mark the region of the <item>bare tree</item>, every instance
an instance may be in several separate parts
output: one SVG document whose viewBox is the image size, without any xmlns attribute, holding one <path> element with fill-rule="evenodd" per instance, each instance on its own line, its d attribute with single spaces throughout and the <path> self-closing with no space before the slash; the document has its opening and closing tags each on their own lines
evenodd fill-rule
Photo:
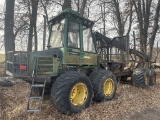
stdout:
<svg viewBox="0 0 160 120">
<path fill-rule="evenodd" d="M 132 21 L 132 11 L 133 13 L 132 9 L 133 5 L 131 0 L 127 1 L 122 1 L 124 2 L 125 2 L 125 6 L 123 6 L 124 11 L 121 11 L 120 6 L 121 5 L 122 7 L 121 2 L 121 1 L 117 0 L 113 0 L 109 2 L 110 8 L 109 6 L 110 10 L 108 11 L 111 11 L 113 15 L 113 22 L 115 22 L 115 25 L 114 23 L 117 32 L 119 36 L 123 36 L 125 33 L 125 29 L 129 29 L 128 30 L 126 33 L 130 34 L 129 33 L 131 29 Z M 127 23 L 128 21 L 128 28 L 125 28 L 125 27 Z"/>
<path fill-rule="evenodd" d="M 99 2 L 98 5 L 100 8 L 100 12 L 96 15 L 98 18 L 99 14 L 101 16 L 95 21 L 101 25 L 97 25 L 97 27 L 100 27 L 100 32 L 103 28 L 103 34 L 107 34 L 111 31 L 116 33 L 120 36 L 122 36 L 130 33 L 133 20 L 132 14 L 133 12 L 132 7 L 133 9 L 133 5 L 132 0 L 102 0 L 100 4 Z"/>
<path fill-rule="evenodd" d="M 155 14 L 154 19 L 154 23 L 152 29 L 152 33 L 150 38 L 149 41 L 150 53 L 149 51 L 150 59 L 152 58 L 152 52 L 153 54 L 152 50 L 153 52 L 153 47 L 156 35 L 157 31 L 159 27 L 158 23 L 159 19 L 160 9 L 160 0 L 158 0 L 158 4 L 157 5 Z M 157 44 L 157 50 L 158 48 L 158 42 Z"/>
<path fill-rule="evenodd" d="M 145 54 L 146 56 L 147 52 L 147 42 L 149 37 L 150 51 L 150 58 L 151 60 L 153 47 L 155 37 L 158 29 L 158 22 L 160 7 L 160 0 L 158 0 L 158 3 L 155 10 L 156 11 L 153 17 L 154 17 L 154 20 L 152 21 L 150 21 L 151 18 L 153 13 L 151 11 L 151 7 L 153 6 L 151 6 L 153 2 L 152 0 L 132 0 L 134 4 L 134 7 L 136 12 L 138 23 L 138 28 L 140 39 L 140 48 L 141 52 Z M 151 36 L 149 36 L 149 30 L 150 24 L 153 24 L 152 32 L 151 33 L 150 32 Z M 142 67 L 144 64 L 143 62 Z M 154 9 L 153 7 L 152 9 Z"/>
<path fill-rule="evenodd" d="M 48 3 L 47 5 L 48 1 L 45 1 L 41 0 L 41 2 L 45 15 L 46 16 L 44 16 L 47 22 L 47 25 L 49 25 L 48 15 L 47 8 Z"/>
<path fill-rule="evenodd" d="M 37 49 L 38 45 L 37 36 L 37 30 L 36 26 L 37 20 L 37 16 L 38 4 L 39 0 L 31 0 L 32 12 L 30 15 L 30 25 L 29 30 L 28 45 L 28 52 L 31 52 L 32 50 L 32 45 L 33 31 L 34 33 L 35 47 L 35 51 L 37 51 L 38 47 Z M 28 0 L 29 4 L 30 6 L 30 1 Z"/>
</svg>

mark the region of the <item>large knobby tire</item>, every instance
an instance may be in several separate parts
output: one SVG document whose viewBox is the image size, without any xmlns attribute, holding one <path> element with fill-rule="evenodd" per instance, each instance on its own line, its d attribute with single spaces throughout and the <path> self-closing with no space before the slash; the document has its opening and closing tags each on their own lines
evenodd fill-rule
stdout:
<svg viewBox="0 0 160 120">
<path fill-rule="evenodd" d="M 134 70 L 132 76 L 131 76 L 133 84 L 133 85 L 137 87 L 148 88 L 149 84 L 149 69 L 142 68 L 138 68 Z"/>
<path fill-rule="evenodd" d="M 156 85 L 156 73 L 154 69 L 149 69 L 149 85 L 151 86 Z"/>
<path fill-rule="evenodd" d="M 69 71 L 60 75 L 53 84 L 52 88 L 51 89 L 51 100 L 52 102 L 59 112 L 69 115 L 75 113 L 77 113 L 88 107 L 90 105 L 92 98 L 92 88 L 91 83 L 88 77 L 84 74 L 77 72 L 73 71 Z"/>
<path fill-rule="evenodd" d="M 99 69 L 94 71 L 93 71 L 90 76 L 90 78 L 93 88 L 94 96 L 93 100 L 97 101 L 98 102 L 105 101 L 113 99 L 116 93 L 117 85 L 117 81 L 114 75 L 111 71 L 107 70 Z"/>
</svg>

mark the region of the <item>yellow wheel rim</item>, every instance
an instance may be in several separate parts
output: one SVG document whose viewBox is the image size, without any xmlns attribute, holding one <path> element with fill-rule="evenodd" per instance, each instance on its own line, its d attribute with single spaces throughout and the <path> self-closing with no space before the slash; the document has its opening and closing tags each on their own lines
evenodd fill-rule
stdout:
<svg viewBox="0 0 160 120">
<path fill-rule="evenodd" d="M 78 106 L 83 105 L 85 102 L 87 98 L 88 94 L 88 90 L 85 84 L 81 83 L 77 83 L 79 84 L 74 85 L 72 89 L 71 88 L 70 96 L 70 100 L 73 105 Z"/>
<path fill-rule="evenodd" d="M 103 90 L 105 95 L 108 96 L 112 95 L 112 94 L 114 90 L 114 83 L 112 79 L 111 78 L 107 78 L 109 79 L 106 79 L 103 86 Z"/>
<path fill-rule="evenodd" d="M 146 76 L 145 74 L 145 85 L 148 85 L 148 79 L 149 79 L 147 74 Z"/>
</svg>

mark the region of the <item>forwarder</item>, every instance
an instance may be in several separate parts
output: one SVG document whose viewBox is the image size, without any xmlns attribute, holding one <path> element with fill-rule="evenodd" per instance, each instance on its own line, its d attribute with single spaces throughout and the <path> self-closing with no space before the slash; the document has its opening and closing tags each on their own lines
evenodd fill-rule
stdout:
<svg viewBox="0 0 160 120">
<path fill-rule="evenodd" d="M 129 49 L 129 39 L 128 35 L 121 37 L 116 37 L 112 39 L 105 36 L 97 32 L 93 33 L 92 28 L 95 23 L 83 17 L 78 13 L 69 9 L 67 9 L 49 21 L 50 25 L 49 37 L 48 41 L 47 50 L 30 52 L 32 53 L 17 51 L 11 51 L 7 53 L 7 67 L 6 72 L 14 77 L 23 79 L 31 84 L 31 88 L 28 100 L 27 109 L 28 112 L 37 112 L 41 111 L 41 107 L 43 99 L 44 93 L 49 90 L 51 95 L 51 100 L 53 104 L 61 113 L 70 114 L 77 113 L 88 107 L 91 103 L 92 99 L 98 102 L 112 100 L 116 94 L 117 84 L 118 81 L 127 81 L 131 77 L 132 84 L 138 87 L 147 87 L 156 83 L 156 75 L 154 71 L 148 68 L 137 68 L 138 61 L 134 59 L 134 55 L 138 56 L 139 58 L 143 59 L 146 65 L 150 63 L 147 56 L 133 49 Z M 35 109 L 32 103 L 34 100 L 38 100 L 40 102 L 39 107 Z M 34 94 L 35 89 L 38 89 L 39 94 L 37 95 Z"/>
</svg>

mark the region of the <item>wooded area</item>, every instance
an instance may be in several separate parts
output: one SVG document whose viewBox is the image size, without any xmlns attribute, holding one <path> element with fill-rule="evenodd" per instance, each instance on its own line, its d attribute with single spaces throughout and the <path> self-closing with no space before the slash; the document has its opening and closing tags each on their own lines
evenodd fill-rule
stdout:
<svg viewBox="0 0 160 120">
<path fill-rule="evenodd" d="M 3 8 L 0 13 L 2 16 L 0 19 L 0 59 L 0 70 L 0 74 L 5 80 L 0 79 L 0 86 L 10 88 L 4 88 L 1 95 L 2 115 L 0 113 L 0 119 L 28 119 L 69 119 L 113 119 L 127 119 L 138 118 L 133 113 L 152 108 L 160 109 L 158 102 L 160 97 L 156 94 L 160 84 L 159 78 L 160 58 L 160 47 L 158 43 L 160 38 L 159 32 L 160 16 L 160 0 L 5 0 L 5 2 L 0 2 L 0 4 Z M 153 119 L 157 119 L 155 115 L 158 111 L 154 111 L 151 115 Z M 40 115 L 32 114 L 29 113 L 39 113 L 44 108 L 44 112 Z M 85 108 L 89 112 L 83 112 Z M 64 116 L 62 114 L 69 115 L 69 117 Z M 88 108 L 91 104 L 93 108 Z M 96 107 L 95 103 L 99 106 L 101 107 Z M 8 75 L 6 78 L 2 76 Z M 149 118 L 147 116 L 144 120 Z M 122 84 L 125 84 L 123 88 Z"/>
<path fill-rule="evenodd" d="M 49 19 L 56 15 L 66 8 L 70 8 L 76 11 L 79 11 L 81 15 L 95 22 L 94 30 L 96 30 L 102 33 L 107 36 L 123 36 L 130 33 L 130 42 L 132 45 L 134 36 L 136 40 L 137 48 L 143 53 L 150 56 L 152 59 L 153 48 L 156 47 L 155 43 L 156 40 L 159 41 L 159 26 L 160 0 L 99 0 L 54 0 L 16 0 L 9 1 L 11 0 L 6 0 L 5 4 L 5 8 L 4 15 L 1 19 L 1 29 L 5 28 L 4 29 L 4 37 L 1 37 L 1 42 L 5 47 L 5 52 L 10 51 L 19 50 L 23 50 L 31 52 L 32 51 L 36 51 L 45 48 L 43 47 L 47 45 L 42 44 L 45 43 L 48 34 L 46 34 L 48 29 L 48 23 Z M 135 36 L 133 34 L 133 30 L 135 32 Z"/>
</svg>

